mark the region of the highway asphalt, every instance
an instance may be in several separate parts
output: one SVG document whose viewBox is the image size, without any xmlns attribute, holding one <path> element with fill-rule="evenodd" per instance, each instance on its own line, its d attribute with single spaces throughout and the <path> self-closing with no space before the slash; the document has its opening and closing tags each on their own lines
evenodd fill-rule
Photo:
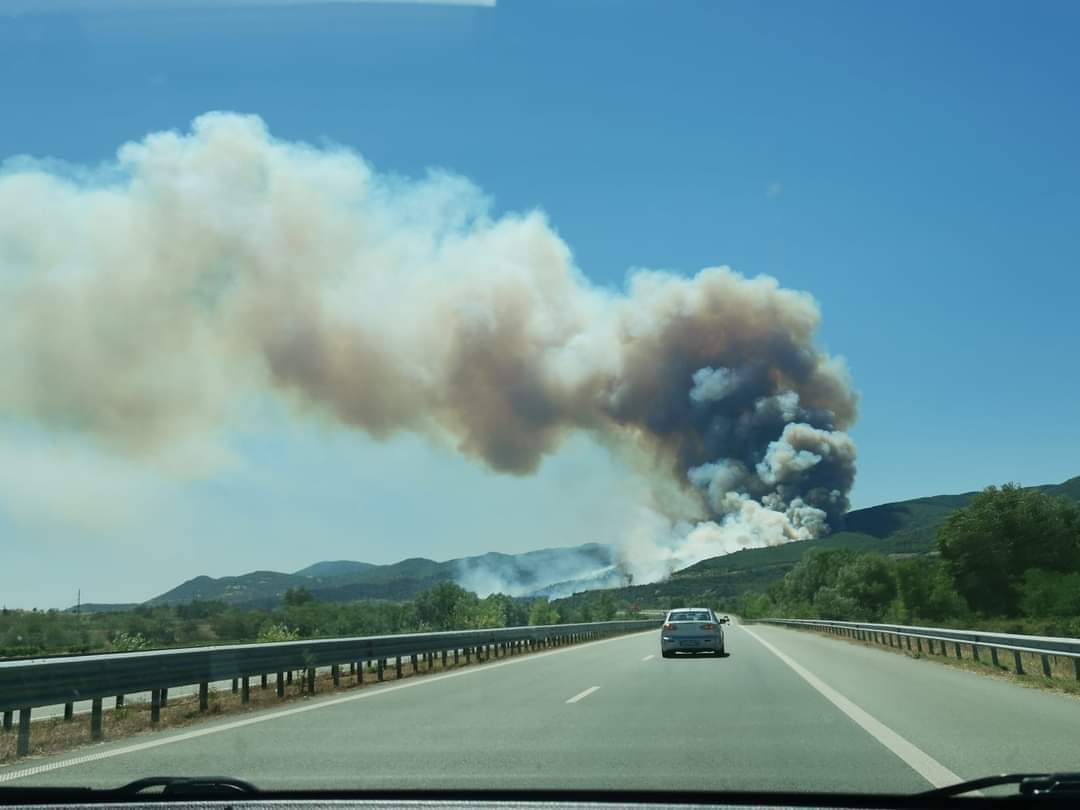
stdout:
<svg viewBox="0 0 1080 810">
<path fill-rule="evenodd" d="M 0 768 L 0 784 L 113 786 L 147 775 L 231 775 L 267 788 L 524 788 L 911 792 L 995 772 L 1080 769 L 1079 699 L 778 626 L 729 626 L 726 657 L 661 659 L 657 631 L 553 650 L 394 683 L 335 692 L 276 709 L 222 718 L 190 728 L 108 742 L 65 755 L 33 758 Z"/>
</svg>

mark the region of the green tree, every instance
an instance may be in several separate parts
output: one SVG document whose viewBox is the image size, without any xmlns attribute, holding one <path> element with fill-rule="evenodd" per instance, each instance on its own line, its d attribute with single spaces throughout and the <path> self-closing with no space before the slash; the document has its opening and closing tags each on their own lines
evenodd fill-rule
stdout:
<svg viewBox="0 0 1080 810">
<path fill-rule="evenodd" d="M 842 605 L 846 603 L 852 605 L 846 616 L 856 620 L 881 620 L 886 609 L 896 596 L 897 589 L 891 560 L 882 554 L 868 553 L 855 556 L 842 563 L 835 576 L 835 591 Z M 821 591 L 815 599 L 815 606 L 820 602 Z"/>
<path fill-rule="evenodd" d="M 938 547 L 960 593 L 975 610 L 994 615 L 1016 615 L 1019 609 L 1022 580 L 1029 569 L 1066 572 L 1080 568 L 1080 505 L 1066 499 L 1049 496 L 1037 490 L 1022 488 L 1015 484 L 1007 484 L 1001 488 L 991 487 L 974 497 L 968 505 L 949 516 L 937 532 Z"/>
<path fill-rule="evenodd" d="M 612 594 L 608 591 L 603 591 L 597 603 L 595 616 L 597 621 L 610 621 L 614 619 L 616 614 L 616 605 Z"/>
<path fill-rule="evenodd" d="M 531 625 L 551 625 L 559 623 L 559 614 L 547 599 L 537 599 L 530 605 L 529 612 L 528 623 Z"/>
<path fill-rule="evenodd" d="M 439 631 L 450 629 L 454 626 L 454 617 L 457 603 L 468 596 L 468 592 L 457 584 L 450 582 L 440 582 L 431 588 L 417 595 L 414 600 L 417 616 L 421 624 L 421 628 Z"/>
<path fill-rule="evenodd" d="M 284 601 L 287 606 L 300 606 L 314 601 L 314 596 L 304 587 L 288 588 L 284 595 Z"/>
<path fill-rule="evenodd" d="M 1020 608 L 1025 615 L 1033 618 L 1075 616 L 1080 615 L 1080 572 L 1063 573 L 1038 569 L 1029 569 L 1025 574 L 1020 592 Z"/>
<path fill-rule="evenodd" d="M 942 561 L 926 557 L 915 557 L 896 561 L 893 571 L 896 582 L 897 594 L 888 614 L 888 619 L 901 623 L 914 623 L 964 618 L 969 612 L 968 605 L 956 591 L 955 584 Z"/>
<path fill-rule="evenodd" d="M 825 587 L 836 587 L 839 571 L 856 557 L 854 552 L 843 549 L 823 551 L 810 551 L 784 576 L 782 592 L 783 600 L 787 606 L 802 605 L 812 605 L 819 591 Z"/>
</svg>

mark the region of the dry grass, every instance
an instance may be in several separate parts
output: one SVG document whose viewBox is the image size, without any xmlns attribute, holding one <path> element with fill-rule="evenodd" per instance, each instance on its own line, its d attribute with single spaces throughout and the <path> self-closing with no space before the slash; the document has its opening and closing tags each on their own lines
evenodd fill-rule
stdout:
<svg viewBox="0 0 1080 810">
<path fill-rule="evenodd" d="M 170 697 L 160 713 L 160 723 L 151 724 L 150 702 L 129 700 L 125 706 L 103 711 L 103 740 L 107 741 L 192 725 L 206 719 L 226 715 L 249 713 L 279 707 L 283 704 L 313 698 L 306 692 L 303 672 L 294 672 L 292 684 L 286 684 L 284 698 L 277 697 L 275 675 L 269 674 L 265 690 L 258 675 L 250 679 L 250 703 L 242 704 L 240 691 L 210 689 L 208 712 L 200 712 L 197 695 Z M 31 729 L 30 757 L 53 754 L 96 743 L 90 739 L 90 713 L 80 713 L 67 723 L 61 716 L 33 721 Z M 377 670 L 373 665 L 364 666 L 363 683 L 359 683 L 347 664 L 340 669 L 340 686 L 335 688 L 329 668 L 317 673 L 315 695 L 377 687 Z M 408 657 L 402 657 L 402 679 L 447 671 L 466 666 L 465 656 L 461 655 L 457 667 L 451 652 L 444 669 L 441 656 L 433 656 L 430 666 L 420 657 L 415 673 Z M 18 716 L 16 712 L 14 729 L 8 733 L 0 732 L 0 766 L 27 762 L 27 757 L 16 757 Z M 384 671 L 384 683 L 397 681 L 396 668 L 392 658 Z M 476 657 L 472 657 L 470 664 L 477 665 Z M 524 650 L 514 656 L 528 653 Z"/>
<path fill-rule="evenodd" d="M 943 653 L 943 642 L 935 641 L 933 646 L 934 652 L 930 652 L 927 640 L 923 639 L 921 653 L 915 639 L 911 639 L 911 649 L 907 649 L 907 639 L 886 636 L 887 643 L 828 634 L 829 638 L 904 655 L 910 658 L 932 661 L 967 671 L 1004 679 L 1022 686 L 1052 690 L 1075 696 L 1080 696 L 1080 681 L 1077 677 L 1072 658 L 1065 656 L 1048 655 L 1051 677 L 1047 678 L 1043 673 L 1042 658 L 1039 654 L 1020 652 L 1022 674 L 1017 672 L 1013 652 L 1008 650 L 997 650 L 997 664 L 993 664 L 992 648 L 978 644 L 978 660 L 971 644 L 961 643 L 961 658 L 956 658 L 956 645 L 952 642 L 944 642 L 945 648 Z M 812 629 L 799 628 L 805 632 L 819 632 Z"/>
</svg>

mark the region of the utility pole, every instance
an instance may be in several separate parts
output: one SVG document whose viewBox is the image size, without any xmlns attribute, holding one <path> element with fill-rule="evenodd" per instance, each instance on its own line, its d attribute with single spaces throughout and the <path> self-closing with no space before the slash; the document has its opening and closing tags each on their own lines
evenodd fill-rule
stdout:
<svg viewBox="0 0 1080 810">
<path fill-rule="evenodd" d="M 81 615 L 81 587 L 77 592 L 77 596 L 76 615 L 77 617 Z"/>
</svg>

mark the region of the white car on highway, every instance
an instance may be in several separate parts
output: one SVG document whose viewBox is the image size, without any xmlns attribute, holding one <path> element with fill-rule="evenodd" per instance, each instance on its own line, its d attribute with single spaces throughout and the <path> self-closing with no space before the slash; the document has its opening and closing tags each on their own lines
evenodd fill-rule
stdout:
<svg viewBox="0 0 1080 810">
<path fill-rule="evenodd" d="M 710 652 L 720 657 L 725 654 L 724 634 L 722 625 L 728 622 L 728 617 L 718 617 L 710 608 L 679 608 L 668 612 L 661 630 L 661 655 L 666 658 L 674 657 L 677 652 L 697 653 L 702 652 Z"/>
</svg>

